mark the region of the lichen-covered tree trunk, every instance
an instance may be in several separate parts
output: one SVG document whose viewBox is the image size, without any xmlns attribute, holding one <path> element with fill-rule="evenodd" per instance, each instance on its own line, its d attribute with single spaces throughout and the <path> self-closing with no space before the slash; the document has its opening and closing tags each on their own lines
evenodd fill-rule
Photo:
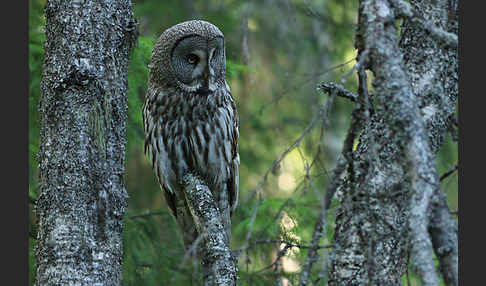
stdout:
<svg viewBox="0 0 486 286">
<path fill-rule="evenodd" d="M 438 285 L 439 279 L 434 264 L 434 253 L 439 259 L 443 277 L 447 285 L 457 285 L 457 235 L 455 223 L 449 214 L 440 185 L 435 164 L 435 156 L 443 142 L 448 129 L 454 121 L 458 91 L 457 44 L 457 0 L 412 0 L 408 2 L 400 0 L 361 0 L 360 4 L 356 44 L 362 66 L 358 67 L 360 81 L 359 104 L 362 111 L 360 119 L 363 124 L 358 146 L 352 154 L 337 194 L 341 204 L 337 214 L 334 240 L 335 248 L 331 261 L 329 285 L 400 285 L 410 261 L 414 262 L 416 272 L 420 275 L 423 285 Z M 374 76 L 372 97 L 368 98 L 365 69 L 371 70 Z M 400 17 L 404 18 L 401 35 L 398 35 L 396 20 Z"/>
<path fill-rule="evenodd" d="M 36 206 L 38 222 L 38 245 L 36 251 L 36 285 L 120 285 L 121 279 L 123 218 L 125 213 L 127 193 L 124 184 L 127 105 L 127 71 L 130 53 L 136 40 L 136 24 L 129 0 L 76 0 L 70 1 L 48 0 L 45 7 L 46 25 L 45 54 L 39 111 L 41 119 L 39 162 L 39 194 Z"/>
</svg>

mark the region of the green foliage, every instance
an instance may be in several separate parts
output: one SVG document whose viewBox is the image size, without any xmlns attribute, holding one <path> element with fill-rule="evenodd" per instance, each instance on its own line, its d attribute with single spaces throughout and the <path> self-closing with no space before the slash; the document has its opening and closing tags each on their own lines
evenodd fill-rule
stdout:
<svg viewBox="0 0 486 286">
<path fill-rule="evenodd" d="M 29 98 L 28 102 L 29 114 L 29 175 L 28 179 L 29 187 L 29 206 L 37 199 L 37 190 L 36 192 L 37 182 L 36 178 L 38 162 L 37 155 L 39 148 L 39 114 L 37 109 L 40 96 L 40 83 L 42 72 L 42 68 L 44 53 L 43 45 L 45 41 L 45 34 L 42 32 L 45 25 L 45 18 L 43 17 L 42 4 L 40 1 L 35 1 L 31 0 L 29 3 L 29 68 Z M 35 218 L 32 207 L 29 207 L 29 214 L 29 285 L 34 285 L 35 279 L 35 252 L 36 238 Z"/>
<path fill-rule="evenodd" d="M 128 141 L 127 148 L 129 151 L 133 145 L 138 146 L 143 146 L 143 137 L 140 135 L 143 134 L 143 123 L 141 113 L 142 107 L 146 92 L 149 72 L 148 66 L 150 59 L 155 39 L 147 37 L 139 37 L 137 44 L 131 56 L 131 58 L 128 73 L 128 108 L 127 137 Z"/>
<path fill-rule="evenodd" d="M 228 79 L 230 79 L 238 77 L 241 73 L 248 72 L 251 70 L 245 65 L 239 64 L 230 60 L 227 60 L 226 64 L 227 74 Z"/>
<path fill-rule="evenodd" d="M 37 110 L 40 96 L 40 84 L 42 72 L 42 67 L 44 55 L 43 45 L 45 41 L 45 35 L 43 31 L 45 24 L 45 20 L 42 9 L 42 2 L 30 0 L 29 3 L 29 84 L 29 167 L 29 184 L 34 183 L 38 163 L 37 160 L 37 153 L 39 149 L 39 114 Z"/>
<path fill-rule="evenodd" d="M 29 244 L 29 259 L 28 257 L 29 265 L 29 285 L 34 285 L 35 279 L 35 270 L 36 260 L 35 256 L 36 240 L 31 238 L 30 237 L 28 242 Z"/>
<path fill-rule="evenodd" d="M 180 263 L 179 257 L 183 255 L 181 245 L 181 238 L 171 239 L 167 240 L 164 231 L 176 228 L 175 223 L 165 209 L 157 214 L 134 218 L 129 215 L 125 218 L 124 245 L 123 270 L 124 274 L 123 285 L 187 285 L 188 279 L 187 270 L 177 265 Z"/>
</svg>

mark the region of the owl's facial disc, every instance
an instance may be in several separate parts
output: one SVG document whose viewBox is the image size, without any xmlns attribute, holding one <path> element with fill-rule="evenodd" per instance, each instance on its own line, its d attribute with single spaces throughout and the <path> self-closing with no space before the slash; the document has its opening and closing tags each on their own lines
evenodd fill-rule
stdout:
<svg viewBox="0 0 486 286">
<path fill-rule="evenodd" d="M 194 65 L 194 69 L 192 71 L 191 78 L 192 80 L 191 85 L 203 91 L 213 91 L 216 89 L 215 78 L 215 74 L 213 69 L 210 64 L 211 59 L 214 49 L 212 49 L 209 54 L 204 50 L 195 50 L 188 55 L 188 63 Z"/>
<path fill-rule="evenodd" d="M 225 54 L 221 51 L 222 39 L 214 39 L 209 41 L 198 36 L 193 36 L 180 41 L 173 51 L 172 58 L 172 64 L 177 76 L 183 87 L 186 90 L 205 94 L 212 91 L 216 90 L 217 86 L 217 77 L 219 73 L 220 66 L 222 61 L 221 58 Z"/>
</svg>

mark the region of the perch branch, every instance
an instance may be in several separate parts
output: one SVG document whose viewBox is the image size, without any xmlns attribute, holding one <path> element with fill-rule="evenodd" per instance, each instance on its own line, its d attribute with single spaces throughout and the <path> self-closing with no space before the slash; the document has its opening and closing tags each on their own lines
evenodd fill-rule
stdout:
<svg viewBox="0 0 486 286">
<path fill-rule="evenodd" d="M 220 213 L 215 203 L 211 192 L 207 185 L 199 178 L 190 173 L 184 176 L 184 192 L 187 204 L 193 217 L 198 233 L 203 236 L 200 246 L 201 262 L 205 270 L 204 285 L 212 286 L 215 285 L 236 285 L 236 276 L 237 270 L 236 265 L 231 253 L 227 236 L 222 223 Z"/>
</svg>

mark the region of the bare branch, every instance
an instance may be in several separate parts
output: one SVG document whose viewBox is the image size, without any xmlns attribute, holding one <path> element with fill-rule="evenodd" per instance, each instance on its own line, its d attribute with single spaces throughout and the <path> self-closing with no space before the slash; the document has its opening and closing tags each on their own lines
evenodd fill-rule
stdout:
<svg viewBox="0 0 486 286">
<path fill-rule="evenodd" d="M 248 24 L 248 17 L 250 8 L 249 7 L 250 3 L 246 3 L 244 9 L 241 25 L 242 35 L 241 47 L 242 51 L 242 61 L 244 65 L 248 66 L 250 60 L 250 56 L 248 44 L 248 31 L 249 33 Z"/>
<path fill-rule="evenodd" d="M 249 227 L 245 240 L 246 241 L 245 244 L 244 248 L 248 246 L 249 242 L 250 241 L 254 223 L 256 218 L 261 201 L 261 198 L 259 198 L 256 202 L 256 204 L 253 210 L 253 213 L 250 222 Z"/>
<path fill-rule="evenodd" d="M 240 125 L 243 122 L 263 113 L 263 111 L 274 104 L 278 103 L 279 101 L 291 92 L 295 91 L 308 84 L 318 77 L 337 69 L 343 67 L 347 65 L 355 60 L 355 58 L 350 59 L 345 62 L 332 67 L 320 72 L 308 74 L 306 79 L 305 79 L 291 87 L 285 89 L 278 94 L 274 96 L 272 101 L 260 107 L 260 108 L 257 112 L 250 115 L 244 118 L 240 118 Z"/>
<path fill-rule="evenodd" d="M 287 154 L 289 154 L 293 149 L 297 148 L 308 133 L 310 133 L 317 123 L 322 120 L 324 126 L 326 126 L 333 102 L 337 94 L 336 90 L 333 91 L 329 99 L 324 106 L 320 109 L 318 113 L 311 121 L 301 134 L 273 163 L 271 168 L 268 169 L 254 191 L 248 196 L 247 200 L 253 197 L 256 193 L 260 191 L 263 186 L 266 182 L 269 174 L 278 167 Z M 314 234 L 311 252 L 311 256 L 317 256 L 317 248 L 320 238 L 322 235 L 322 230 Z M 325 222 L 325 215 L 321 214 L 326 212 L 327 208 L 323 207 L 316 226 L 319 225 L 324 226 Z M 358 62 L 342 79 L 341 84 L 346 80 L 359 64 Z M 255 218 L 257 210 L 261 200 L 259 199 L 253 213 L 251 227 Z M 247 245 L 251 234 L 252 227 L 249 228 L 246 241 Z M 310 268 L 315 258 L 310 258 L 306 263 Z M 308 280 L 308 276 L 304 273 L 304 279 Z M 325 198 L 322 201 L 325 205 L 327 198 Z"/>
<path fill-rule="evenodd" d="M 268 239 L 266 240 L 262 240 L 250 241 L 248 244 L 241 248 L 234 251 L 242 252 L 245 251 L 255 245 L 260 244 L 277 244 L 275 243 L 282 244 L 286 244 L 284 245 L 292 248 L 295 247 L 301 249 L 311 249 L 313 246 L 300 243 L 291 242 L 280 239 Z M 318 244 L 317 249 L 325 249 L 334 247 L 334 245 L 330 244 L 328 245 L 319 245 Z"/>
<path fill-rule="evenodd" d="M 458 165 L 456 164 L 453 168 L 448 171 L 441 176 L 440 179 L 441 182 L 456 171 L 458 169 Z"/>
<path fill-rule="evenodd" d="M 301 134 L 289 147 L 280 154 L 278 158 L 274 161 L 272 165 L 265 173 L 255 189 L 244 199 L 241 201 L 247 201 L 252 198 L 255 194 L 260 192 L 262 188 L 266 183 L 268 178 L 268 175 L 276 169 L 287 155 L 293 150 L 300 145 L 302 141 L 313 129 L 320 120 L 322 120 L 325 111 L 328 110 L 328 106 L 333 103 L 330 99 L 326 104 L 326 105 L 321 108 L 316 116 L 314 117 Z M 323 119 L 327 121 L 327 116 Z"/>
<path fill-rule="evenodd" d="M 183 258 L 179 264 L 179 268 L 182 268 L 183 266 L 191 256 L 195 256 L 197 253 L 198 247 L 204 236 L 205 235 L 199 235 L 189 248 L 185 253 Z"/>
<path fill-rule="evenodd" d="M 159 215 L 165 216 L 163 215 L 169 215 L 167 211 L 162 211 L 163 210 L 159 211 L 148 211 L 143 213 L 131 215 L 128 215 L 127 218 L 132 219 L 138 218 L 142 218 Z"/>
<path fill-rule="evenodd" d="M 320 90 L 329 94 L 331 94 L 333 90 L 336 90 L 336 95 L 340 97 L 346 98 L 354 102 L 357 99 L 358 95 L 344 88 L 342 85 L 331 82 L 327 83 L 322 83 L 322 84 L 318 86 L 318 90 Z"/>
</svg>

